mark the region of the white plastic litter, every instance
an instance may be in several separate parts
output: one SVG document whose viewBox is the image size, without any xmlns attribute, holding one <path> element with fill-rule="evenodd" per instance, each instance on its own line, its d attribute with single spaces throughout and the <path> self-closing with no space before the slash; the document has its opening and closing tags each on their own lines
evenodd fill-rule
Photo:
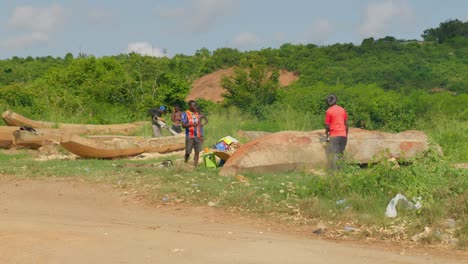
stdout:
<svg viewBox="0 0 468 264">
<path fill-rule="evenodd" d="M 413 199 L 414 202 L 415 200 L 415 203 L 410 202 L 406 197 L 401 194 L 397 194 L 389 203 L 386 209 L 386 213 L 385 215 L 390 218 L 394 218 L 397 216 L 397 212 L 396 207 L 399 201 L 401 200 L 405 205 L 411 209 L 416 210 L 420 209 L 422 205 L 420 201 L 421 197 L 418 197 L 418 200 Z"/>
</svg>

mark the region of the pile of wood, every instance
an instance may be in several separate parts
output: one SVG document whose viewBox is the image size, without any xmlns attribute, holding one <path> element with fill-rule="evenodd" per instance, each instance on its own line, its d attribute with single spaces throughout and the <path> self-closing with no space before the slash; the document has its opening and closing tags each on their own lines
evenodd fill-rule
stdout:
<svg viewBox="0 0 468 264">
<path fill-rule="evenodd" d="M 32 120 L 7 109 L 2 115 L 3 120 L 9 126 L 0 126 L 0 148 L 15 148 L 20 147 L 34 149 L 39 149 L 45 142 L 59 144 L 72 153 L 82 157 L 93 158 L 112 158 L 136 155 L 146 152 L 166 153 L 184 149 L 185 137 L 181 135 L 156 138 L 148 138 L 125 136 L 133 133 L 144 126 L 149 126 L 150 122 L 138 122 L 123 124 L 97 125 L 89 124 L 77 124 L 57 123 Z M 114 135 L 97 136 L 97 134 L 116 134 Z"/>
</svg>

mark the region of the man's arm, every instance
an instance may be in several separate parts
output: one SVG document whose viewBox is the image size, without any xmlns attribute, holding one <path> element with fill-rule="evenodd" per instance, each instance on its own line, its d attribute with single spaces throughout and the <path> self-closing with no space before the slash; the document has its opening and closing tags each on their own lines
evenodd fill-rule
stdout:
<svg viewBox="0 0 468 264">
<path fill-rule="evenodd" d="M 328 113 L 328 112 L 327 110 L 325 117 L 325 130 L 326 138 L 327 142 L 329 140 L 330 130 L 331 118 Z"/>
<path fill-rule="evenodd" d="M 188 121 L 188 118 L 186 113 L 183 113 L 182 116 L 182 127 L 187 128 L 192 127 L 194 127 L 198 124 L 194 123 L 192 126 Z"/>
<path fill-rule="evenodd" d="M 188 123 L 188 121 L 186 113 L 184 113 L 183 112 L 181 121 L 182 123 L 182 127 L 187 128 L 191 127 L 190 126 Z"/>
<path fill-rule="evenodd" d="M 325 124 L 325 128 L 326 132 L 325 130 L 326 138 L 327 142 L 329 140 L 330 130 L 330 126 L 327 124 Z"/>
<path fill-rule="evenodd" d="M 206 126 L 204 125 L 208 124 L 208 118 L 204 115 L 202 115 L 201 119 L 200 117 L 200 122 L 201 126 Z M 203 121 L 204 119 L 204 123 Z"/>
<path fill-rule="evenodd" d="M 346 132 L 346 136 L 348 137 L 349 128 L 348 121 L 349 120 L 345 120 Z"/>
</svg>

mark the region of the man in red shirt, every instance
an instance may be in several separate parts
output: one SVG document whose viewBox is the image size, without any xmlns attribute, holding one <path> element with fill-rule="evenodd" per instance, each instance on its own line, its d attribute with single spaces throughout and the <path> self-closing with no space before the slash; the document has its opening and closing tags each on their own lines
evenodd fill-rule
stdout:
<svg viewBox="0 0 468 264">
<path fill-rule="evenodd" d="M 327 96 L 327 103 L 329 107 L 326 112 L 325 123 L 327 141 L 329 141 L 328 149 L 331 165 L 332 170 L 336 170 L 339 169 L 342 162 L 342 157 L 347 143 L 348 129 L 349 131 L 348 122 L 348 117 L 345 109 L 337 105 L 337 97 L 332 94 Z"/>
</svg>

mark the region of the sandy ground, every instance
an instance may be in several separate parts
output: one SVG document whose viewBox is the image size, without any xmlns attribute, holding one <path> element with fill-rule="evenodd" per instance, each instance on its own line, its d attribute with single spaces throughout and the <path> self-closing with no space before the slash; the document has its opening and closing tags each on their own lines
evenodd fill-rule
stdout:
<svg viewBox="0 0 468 264">
<path fill-rule="evenodd" d="M 467 263 L 467 254 L 434 254 L 430 250 L 414 252 L 384 249 L 375 246 L 333 242 L 315 239 L 311 236 L 299 236 L 275 231 L 266 224 L 259 224 L 251 219 L 240 217 L 228 217 L 217 209 L 207 208 L 151 206 L 109 185 L 93 185 L 81 182 L 65 180 L 20 180 L 0 176 L 0 263 L 258 263 L 390 263 L 395 264 L 412 263 Z"/>
</svg>

